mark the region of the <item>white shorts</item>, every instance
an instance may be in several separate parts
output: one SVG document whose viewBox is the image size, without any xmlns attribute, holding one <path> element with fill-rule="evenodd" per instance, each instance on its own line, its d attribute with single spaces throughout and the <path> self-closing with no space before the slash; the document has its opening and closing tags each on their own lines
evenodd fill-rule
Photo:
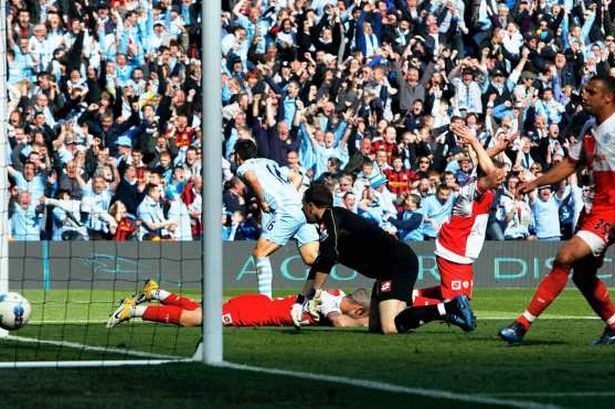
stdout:
<svg viewBox="0 0 615 409">
<path fill-rule="evenodd" d="M 594 256 L 597 257 L 601 256 L 605 251 L 607 247 L 607 243 L 599 236 L 593 232 L 585 230 L 579 230 L 575 235 L 582 239 L 590 248 Z"/>
<path fill-rule="evenodd" d="M 262 237 L 281 246 L 286 245 L 291 238 L 297 241 L 297 246 L 300 247 L 310 242 L 318 241 L 319 237 L 315 225 L 308 224 L 302 211 L 300 209 L 292 214 L 282 210 L 278 210 L 268 213 L 261 212 L 262 218 Z"/>
</svg>

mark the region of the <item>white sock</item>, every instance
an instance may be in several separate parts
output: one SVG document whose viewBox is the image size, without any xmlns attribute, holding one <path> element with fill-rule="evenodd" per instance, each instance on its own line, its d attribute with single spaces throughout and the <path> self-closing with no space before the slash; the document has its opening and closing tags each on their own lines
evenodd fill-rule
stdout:
<svg viewBox="0 0 615 409">
<path fill-rule="evenodd" d="M 259 293 L 268 296 L 270 299 L 272 296 L 272 277 L 273 279 L 272 269 L 269 257 L 262 257 L 260 258 L 255 258 L 256 271 L 257 277 L 258 289 Z"/>
<path fill-rule="evenodd" d="M 538 318 L 530 313 L 530 312 L 526 310 L 522 315 L 526 318 L 528 322 L 532 323 Z"/>
<path fill-rule="evenodd" d="M 414 302 L 419 295 L 419 290 L 417 289 L 413 289 L 412 294 L 412 300 L 413 304 Z"/>
<path fill-rule="evenodd" d="M 447 314 L 444 303 L 438 303 L 437 306 L 438 312 L 439 312 L 441 316 L 446 316 Z"/>
<path fill-rule="evenodd" d="M 167 291 L 162 289 L 157 289 L 152 296 L 152 299 L 160 300 L 162 301 L 168 297 L 171 293 Z"/>
<path fill-rule="evenodd" d="M 141 317 L 143 316 L 145 311 L 147 308 L 147 306 L 142 305 L 138 305 L 131 308 L 131 317 Z"/>
</svg>

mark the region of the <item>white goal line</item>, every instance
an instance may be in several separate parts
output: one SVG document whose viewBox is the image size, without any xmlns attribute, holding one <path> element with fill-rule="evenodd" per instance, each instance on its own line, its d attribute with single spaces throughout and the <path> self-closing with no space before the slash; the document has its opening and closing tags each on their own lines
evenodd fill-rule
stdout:
<svg viewBox="0 0 615 409">
<path fill-rule="evenodd" d="M 474 396 L 487 397 L 501 397 L 507 396 L 524 397 L 606 397 L 615 396 L 615 392 L 611 391 L 585 391 L 583 392 L 501 392 L 497 393 L 477 394 Z"/>
<path fill-rule="evenodd" d="M 194 362 L 192 358 L 182 357 L 141 351 L 129 350 L 111 347 L 94 346 L 73 342 L 39 339 L 10 335 L 6 339 L 19 342 L 48 345 L 70 348 L 84 351 L 93 352 L 113 353 L 144 359 L 124 360 L 91 360 L 81 361 L 77 360 L 69 361 L 28 361 L 0 362 L 0 369 L 5 368 L 61 367 L 90 367 L 134 365 L 159 364 L 183 362 Z"/>
<path fill-rule="evenodd" d="M 600 317 L 596 316 L 581 316 L 559 315 L 549 315 L 545 316 L 541 316 L 539 319 L 540 321 L 551 320 L 600 320 Z M 514 315 L 503 315 L 483 316 L 477 315 L 477 320 L 485 320 L 489 321 L 513 319 L 517 318 L 519 314 Z"/>
<path fill-rule="evenodd" d="M 223 361 L 223 362 L 215 366 L 232 369 L 275 375 L 294 377 L 301 379 L 333 383 L 342 384 L 382 391 L 422 396 L 432 398 L 468 402 L 478 404 L 492 405 L 518 408 L 535 409 L 558 409 L 561 407 L 550 404 L 544 404 L 525 400 L 501 399 L 493 397 L 476 395 L 455 393 L 450 391 L 409 387 L 381 382 L 346 377 L 294 371 L 271 368 L 256 367 Z"/>
</svg>

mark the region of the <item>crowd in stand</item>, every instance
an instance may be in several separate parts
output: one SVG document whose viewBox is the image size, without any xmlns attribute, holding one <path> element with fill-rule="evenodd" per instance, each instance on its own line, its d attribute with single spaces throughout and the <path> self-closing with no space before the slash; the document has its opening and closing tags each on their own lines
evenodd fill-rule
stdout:
<svg viewBox="0 0 615 409">
<path fill-rule="evenodd" d="M 313 181 L 324 181 L 334 192 L 335 202 L 369 219 L 403 240 L 432 240 L 449 216 L 457 191 L 476 176 L 475 159 L 448 129 L 455 122 L 467 124 L 488 148 L 505 137 L 515 139 L 512 147 L 495 158 L 507 164 L 508 178 L 498 191 L 489 222 L 488 238 L 495 240 L 558 240 L 570 237 L 582 207 L 591 200 L 591 176 L 582 171 L 556 186 L 545 186 L 527 195 L 517 194 L 517 186 L 566 158 L 588 117 L 582 109 L 581 89 L 592 75 L 615 75 L 615 41 L 611 16 L 615 7 L 607 0 L 223 0 L 222 35 L 223 170 L 224 190 L 223 239 L 232 240 L 256 239 L 260 231 L 258 206 L 235 173 L 233 147 L 238 140 L 252 137 L 262 155 L 303 176 L 303 188 Z M 15 240 L 70 240 L 91 239 L 190 240 L 200 238 L 201 226 L 201 105 L 200 2 L 189 0 L 76 0 L 10 0 L 8 11 L 9 164 L 11 233 Z"/>
</svg>

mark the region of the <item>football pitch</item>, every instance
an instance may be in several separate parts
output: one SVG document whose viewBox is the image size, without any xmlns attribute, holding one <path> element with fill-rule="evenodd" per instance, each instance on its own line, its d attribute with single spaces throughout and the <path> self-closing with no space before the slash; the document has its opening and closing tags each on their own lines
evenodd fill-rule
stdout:
<svg viewBox="0 0 615 409">
<path fill-rule="evenodd" d="M 432 323 L 408 335 L 394 336 L 371 335 L 360 329 L 308 328 L 298 331 L 292 328 L 224 328 L 224 357 L 229 366 L 212 368 L 196 363 L 180 363 L 101 368 L 18 368 L 0 369 L 0 408 L 122 408 L 126 407 L 187 408 L 308 408 L 372 408 L 443 407 L 468 408 L 509 407 L 546 408 L 612 408 L 615 397 L 615 346 L 591 346 L 589 342 L 601 334 L 603 327 L 575 289 L 566 290 L 528 334 L 523 345 L 509 346 L 495 337 L 497 330 L 508 323 L 522 310 L 532 293 L 529 289 L 478 289 L 472 305 L 478 318 L 477 331 L 465 334 L 455 327 Z M 79 290 L 63 291 L 54 290 L 44 293 L 24 291 L 33 304 L 31 323 L 14 334 L 18 339 L 0 340 L 0 362 L 21 361 L 175 358 L 190 358 L 200 337 L 199 328 L 179 328 L 135 320 L 109 331 L 103 325 L 117 300 L 118 293 Z"/>
</svg>

